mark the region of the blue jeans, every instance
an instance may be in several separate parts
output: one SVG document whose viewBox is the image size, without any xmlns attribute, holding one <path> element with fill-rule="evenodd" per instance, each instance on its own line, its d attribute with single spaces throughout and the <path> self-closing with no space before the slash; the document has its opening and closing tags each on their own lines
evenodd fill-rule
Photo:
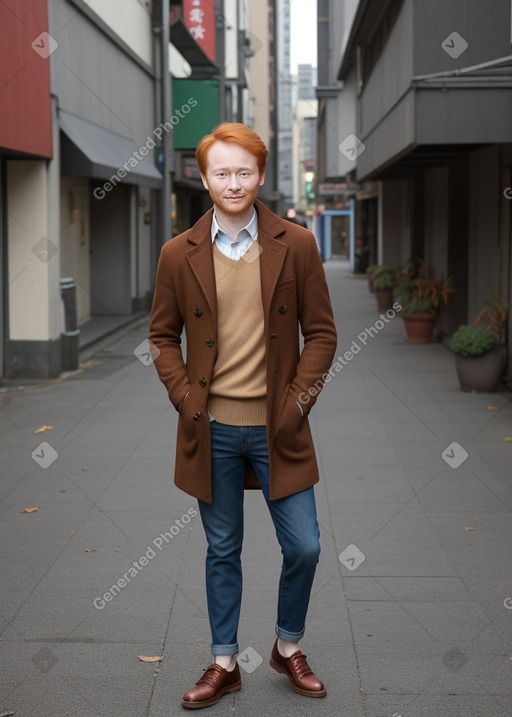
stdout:
<svg viewBox="0 0 512 717">
<path fill-rule="evenodd" d="M 229 655 L 238 653 L 237 633 L 242 595 L 241 553 L 243 538 L 243 511 L 245 467 L 247 459 L 253 465 L 272 518 L 283 556 L 282 568 L 279 584 L 276 633 L 283 640 L 298 641 L 304 636 L 305 620 L 313 581 L 320 551 L 319 532 L 313 488 L 273 501 L 269 501 L 269 462 L 265 426 L 232 426 L 211 421 L 212 480 L 213 502 L 198 501 L 200 513 L 208 544 L 206 560 L 206 587 L 213 655 Z"/>
</svg>

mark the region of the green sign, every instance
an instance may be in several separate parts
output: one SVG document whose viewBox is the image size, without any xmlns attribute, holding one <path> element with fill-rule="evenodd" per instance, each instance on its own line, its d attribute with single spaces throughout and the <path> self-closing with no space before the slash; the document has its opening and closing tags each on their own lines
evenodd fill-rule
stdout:
<svg viewBox="0 0 512 717">
<path fill-rule="evenodd" d="M 195 149 L 199 141 L 204 135 L 209 134 L 219 122 L 219 80 L 172 79 L 172 100 L 173 112 L 170 121 L 173 127 L 173 144 L 175 149 Z"/>
</svg>

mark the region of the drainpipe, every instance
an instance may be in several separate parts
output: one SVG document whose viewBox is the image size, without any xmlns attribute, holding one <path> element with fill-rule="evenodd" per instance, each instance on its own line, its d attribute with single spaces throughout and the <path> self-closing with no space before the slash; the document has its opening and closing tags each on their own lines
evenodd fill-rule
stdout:
<svg viewBox="0 0 512 717">
<path fill-rule="evenodd" d="M 171 83 L 169 69 L 170 16 L 170 0 L 162 0 L 162 22 L 160 52 L 161 56 L 161 120 L 162 124 L 169 121 L 171 114 Z M 162 229 L 162 244 L 172 237 L 171 209 L 172 181 L 171 175 L 172 167 L 173 140 L 172 134 L 164 133 L 162 139 L 163 161 L 162 207 L 161 225 Z"/>
</svg>

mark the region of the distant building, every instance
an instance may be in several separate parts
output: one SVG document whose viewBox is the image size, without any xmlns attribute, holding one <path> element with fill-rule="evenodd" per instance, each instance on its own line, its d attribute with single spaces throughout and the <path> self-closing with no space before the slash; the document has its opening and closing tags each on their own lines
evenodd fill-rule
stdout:
<svg viewBox="0 0 512 717">
<path fill-rule="evenodd" d="M 302 100 L 316 99 L 315 87 L 316 81 L 315 76 L 316 72 L 311 64 L 298 64 L 297 81 L 297 91 L 299 99 Z"/>
<path fill-rule="evenodd" d="M 277 144 L 278 150 L 277 187 L 282 196 L 282 200 L 285 206 L 291 206 L 293 202 L 293 163 L 292 159 L 293 145 L 293 85 L 290 67 L 290 43 L 291 39 L 290 24 L 291 20 L 290 11 L 290 3 L 286 0 L 276 0 L 276 46 L 277 68 L 277 125 L 278 129 Z"/>
</svg>

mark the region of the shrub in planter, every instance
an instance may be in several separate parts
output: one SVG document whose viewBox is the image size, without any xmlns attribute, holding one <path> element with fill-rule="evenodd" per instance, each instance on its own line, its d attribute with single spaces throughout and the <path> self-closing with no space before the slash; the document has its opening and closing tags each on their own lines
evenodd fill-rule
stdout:
<svg viewBox="0 0 512 717">
<path fill-rule="evenodd" d="M 426 343 L 431 341 L 434 328 L 440 306 L 447 304 L 449 294 L 454 291 L 451 278 L 436 275 L 435 269 L 418 259 L 411 260 L 399 271 L 395 295 L 402 305 L 402 315 L 405 324 L 408 340 L 415 343 Z"/>
<path fill-rule="evenodd" d="M 373 271 L 373 287 L 376 295 L 379 312 L 384 312 L 392 308 L 393 302 L 393 290 L 396 285 L 396 270 L 392 267 L 386 265 L 382 265 Z"/>
<path fill-rule="evenodd" d="M 451 348 L 455 353 L 465 357 L 469 356 L 474 357 L 480 356 L 490 351 L 496 347 L 497 341 L 493 333 L 482 326 L 461 325 L 454 334 L 451 341 Z"/>
<path fill-rule="evenodd" d="M 374 273 L 378 268 L 378 265 L 374 264 L 371 265 L 366 268 L 366 273 L 368 280 L 368 286 L 370 293 L 374 293 L 373 281 L 373 277 Z"/>
<path fill-rule="evenodd" d="M 452 338 L 450 345 L 455 354 L 456 368 L 460 386 L 462 390 L 473 392 L 496 390 L 503 370 L 503 346 L 498 342 L 494 333 L 483 326 L 462 325 L 457 329 Z"/>
</svg>

